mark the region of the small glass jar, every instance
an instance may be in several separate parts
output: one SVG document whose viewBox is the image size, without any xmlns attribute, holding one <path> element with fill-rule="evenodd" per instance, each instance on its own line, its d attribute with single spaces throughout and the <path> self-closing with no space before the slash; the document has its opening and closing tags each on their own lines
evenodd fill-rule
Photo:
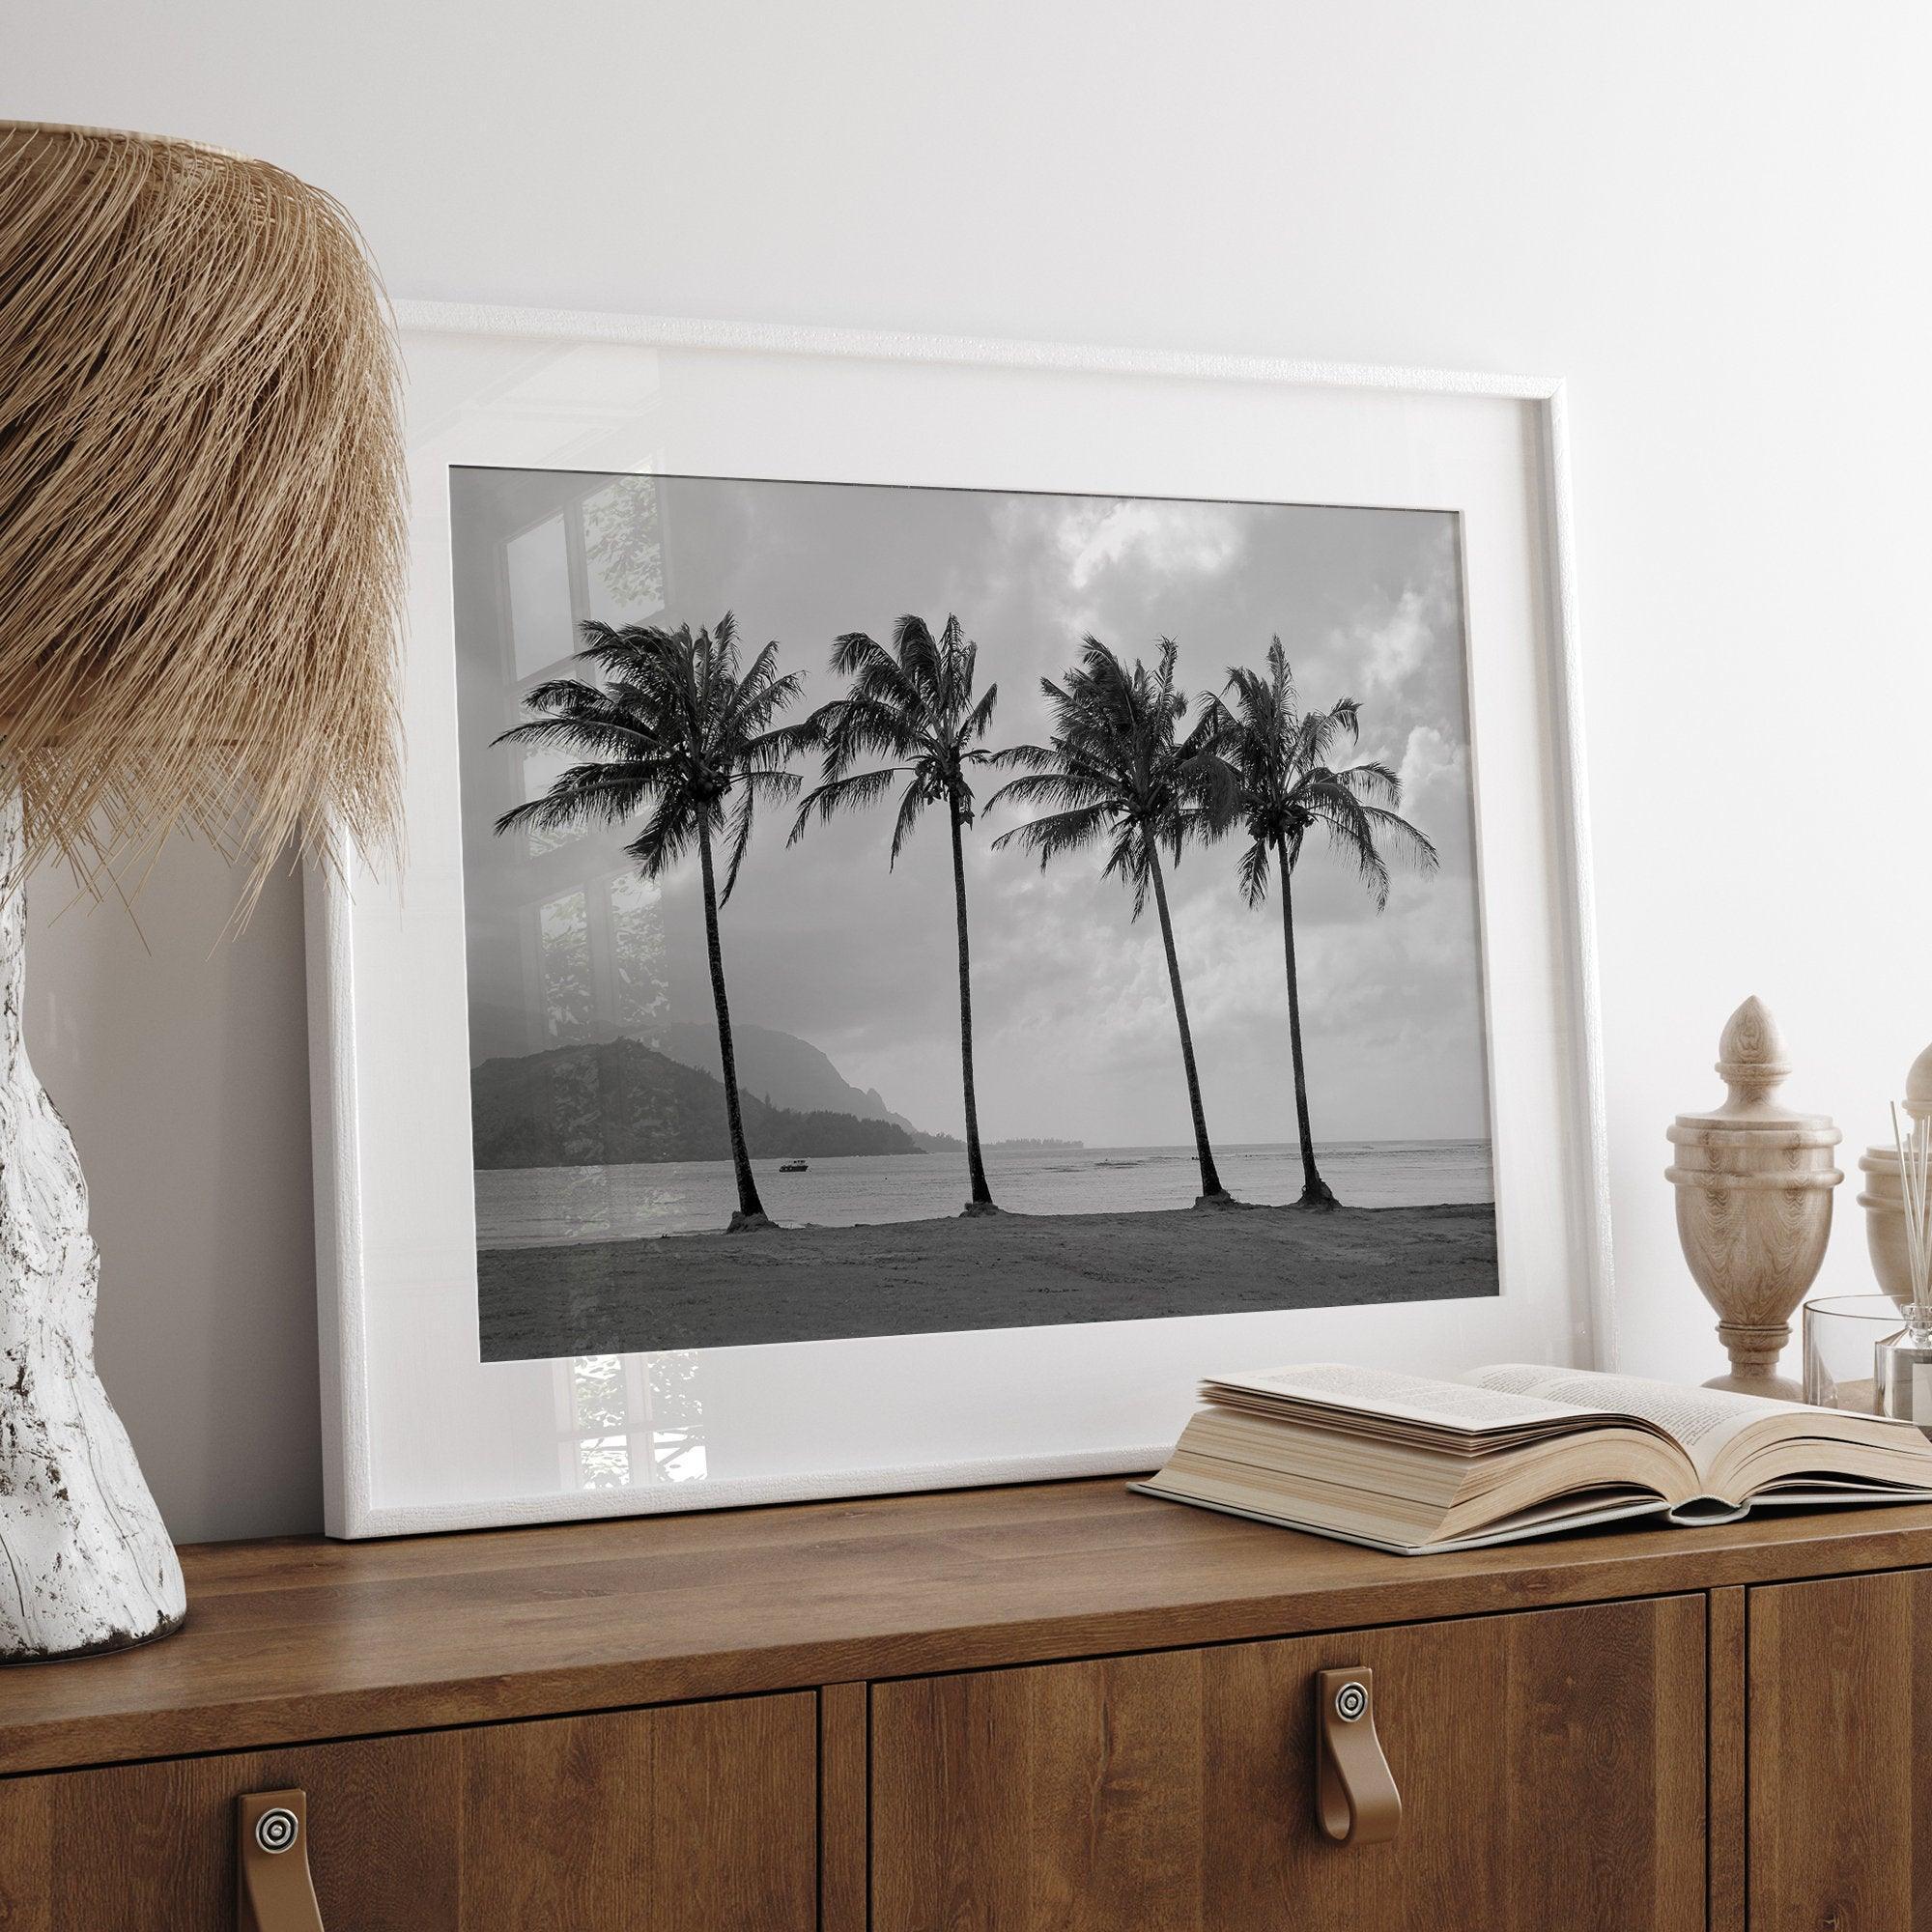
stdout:
<svg viewBox="0 0 1932 1932">
<path fill-rule="evenodd" d="M 1877 1348 L 1903 1337 L 1906 1325 L 1897 1304 L 1885 1294 L 1823 1296 L 1804 1304 L 1803 1317 L 1804 1400 L 1822 1406 L 1870 1413 L 1880 1412 L 1875 1369 Z"/>
<path fill-rule="evenodd" d="M 1875 1357 L 1876 1403 L 1880 1413 L 1915 1424 L 1932 1434 L 1932 1308 L 1915 1301 L 1903 1310 L 1904 1332 L 1877 1344 Z"/>
</svg>

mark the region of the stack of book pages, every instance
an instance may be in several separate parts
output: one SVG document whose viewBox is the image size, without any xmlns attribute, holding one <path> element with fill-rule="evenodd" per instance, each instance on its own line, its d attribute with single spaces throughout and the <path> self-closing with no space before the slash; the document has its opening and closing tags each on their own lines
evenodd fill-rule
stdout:
<svg viewBox="0 0 1932 1932">
<path fill-rule="evenodd" d="M 1755 1508 L 1932 1500 L 1932 1443 L 1909 1422 L 1596 1372 L 1517 1364 L 1487 1367 L 1445 1380 L 1329 1363 L 1204 1382 L 1205 1408 L 1188 1423 L 1170 1461 L 1136 1491 L 1411 1555 L 1477 1547 L 1651 1514 L 1684 1524 L 1732 1520 Z"/>
</svg>

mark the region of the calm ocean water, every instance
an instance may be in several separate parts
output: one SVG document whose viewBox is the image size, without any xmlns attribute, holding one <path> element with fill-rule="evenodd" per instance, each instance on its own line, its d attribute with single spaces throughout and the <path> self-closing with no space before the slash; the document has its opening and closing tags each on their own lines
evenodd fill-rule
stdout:
<svg viewBox="0 0 1932 1932">
<path fill-rule="evenodd" d="M 724 1227 L 737 1202 L 729 1161 L 599 1167 L 480 1171 L 475 1175 L 479 1247 L 497 1248 L 699 1233 Z M 1001 1207 L 1032 1214 L 1140 1211 L 1188 1207 L 1200 1191 L 1191 1148 L 1152 1147 L 988 1151 L 985 1158 L 992 1190 Z M 926 1219 L 955 1214 L 968 1195 L 963 1154 L 814 1157 L 804 1174 L 780 1174 L 776 1160 L 753 1163 L 766 1210 L 781 1222 L 846 1226 Z M 1494 1198 L 1488 1141 L 1341 1143 L 1317 1147 L 1322 1176 L 1345 1204 L 1366 1207 L 1487 1203 Z M 1223 1184 L 1240 1200 L 1283 1206 L 1298 1197 L 1302 1178 L 1298 1151 L 1292 1144 L 1215 1147 Z"/>
</svg>

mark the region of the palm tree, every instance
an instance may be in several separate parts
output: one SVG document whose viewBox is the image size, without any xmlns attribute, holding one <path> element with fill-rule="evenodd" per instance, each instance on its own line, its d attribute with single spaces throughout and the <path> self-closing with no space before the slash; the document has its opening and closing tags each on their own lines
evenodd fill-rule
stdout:
<svg viewBox="0 0 1932 1932">
<path fill-rule="evenodd" d="M 950 614 L 937 640 L 921 617 L 906 615 L 897 620 L 890 651 L 861 632 L 839 637 L 831 659 L 834 670 L 851 681 L 846 695 L 819 708 L 807 723 L 825 750 L 822 781 L 801 802 L 788 842 L 797 842 L 813 814 L 828 823 L 841 808 L 863 808 L 881 801 L 899 779 L 905 779 L 888 859 L 892 868 L 925 806 L 945 803 L 950 825 L 956 931 L 964 1117 L 970 1183 L 969 1214 L 996 1211 L 983 1166 L 977 1111 L 968 923 L 962 832 L 976 817 L 969 769 L 991 755 L 980 745 L 993 717 L 997 685 L 974 701 L 977 645 L 965 639 L 957 617 Z M 893 761 L 863 772 L 851 769 L 862 758 Z"/>
<path fill-rule="evenodd" d="M 1179 1037 L 1202 1186 L 1201 1205 L 1233 1205 L 1220 1180 L 1208 1138 L 1161 858 L 1163 846 L 1175 865 L 1189 838 L 1217 837 L 1231 819 L 1233 777 L 1213 753 L 1205 726 L 1179 737 L 1188 699 L 1175 687 L 1177 645 L 1164 638 L 1153 671 L 1137 660 L 1130 671 L 1107 645 L 1088 635 L 1077 666 L 1058 684 L 1043 678 L 1041 687 L 1054 720 L 1051 746 L 1019 746 L 996 754 L 994 763 L 1020 767 L 1025 775 L 1009 781 L 987 802 L 1051 807 L 1043 815 L 1000 836 L 995 850 L 1015 839 L 1045 866 L 1056 857 L 1110 840 L 1103 877 L 1115 876 L 1133 890 L 1132 918 L 1138 920 L 1151 895 L 1157 909 Z"/>
<path fill-rule="evenodd" d="M 803 780 L 784 765 L 810 741 L 805 726 L 771 723 L 803 690 L 797 674 L 777 674 L 778 644 L 769 641 L 741 674 L 734 618 L 727 612 L 711 632 L 582 623 L 577 661 L 598 673 L 596 683 L 565 678 L 535 687 L 524 701 L 539 716 L 510 728 L 496 741 L 581 754 L 582 761 L 561 772 L 544 796 L 506 811 L 495 824 L 497 835 L 521 826 L 549 834 L 586 825 L 620 825 L 642 813 L 645 822 L 625 849 L 645 880 L 661 879 L 696 843 L 699 860 L 709 964 L 739 1206 L 731 1230 L 770 1227 L 755 1187 L 745 1139 L 718 920 L 719 907 L 729 899 L 752 835 L 756 803 L 796 797 Z M 723 893 L 717 891 L 713 839 L 729 845 Z"/>
<path fill-rule="evenodd" d="M 1280 871 L 1284 952 L 1297 1126 L 1304 1177 L 1300 1207 L 1331 1208 L 1336 1199 L 1317 1169 L 1310 1125 L 1291 882 L 1308 832 L 1320 825 L 1331 848 L 1352 862 L 1380 913 L 1387 903 L 1391 878 L 1378 842 L 1383 840 L 1427 871 L 1437 865 L 1434 843 L 1392 809 L 1401 802 L 1401 779 L 1387 764 L 1368 760 L 1337 769 L 1328 763 L 1332 750 L 1345 739 L 1351 748 L 1359 741 L 1359 705 L 1345 697 L 1325 711 L 1303 711 L 1279 637 L 1270 641 L 1266 672 L 1231 668 L 1225 697 L 1210 698 L 1205 722 L 1214 752 L 1234 769 L 1239 785 L 1238 812 L 1251 842 L 1238 863 L 1239 885 L 1250 907 L 1265 900 L 1272 867 Z"/>
</svg>

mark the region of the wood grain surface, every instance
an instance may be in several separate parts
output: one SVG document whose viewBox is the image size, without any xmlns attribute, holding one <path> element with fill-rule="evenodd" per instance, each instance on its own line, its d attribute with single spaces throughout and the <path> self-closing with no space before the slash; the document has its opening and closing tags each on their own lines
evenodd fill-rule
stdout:
<svg viewBox="0 0 1932 1932">
<path fill-rule="evenodd" d="M 1134 1495 L 1107 1480 L 346 1545 L 311 1540 L 205 1547 L 185 1553 L 191 1610 L 186 1631 L 150 1648 L 83 1662 L 0 1670 L 0 1773 L 148 1758 L 1135 1650 L 1349 1628 L 1932 1563 L 1932 1508 L 1784 1515 L 1710 1529 L 1632 1529 L 1427 1559 L 1394 1557 Z"/>
<path fill-rule="evenodd" d="M 1745 1932 L 1747 1921 L 1747 1620 L 1749 1592 L 1732 1585 L 1707 1594 L 1707 1710 L 1708 1764 L 1707 1796 L 1708 1932 Z"/>
<path fill-rule="evenodd" d="M 231 1932 L 235 1924 L 234 1800 L 243 1792 L 297 1787 L 308 1792 L 308 1854 L 324 1923 L 332 1932 L 600 1932 L 646 1922 L 656 1932 L 811 1932 L 815 1925 L 814 1699 L 805 1693 L 0 1780 L 0 1924 L 10 1932 Z"/>
<path fill-rule="evenodd" d="M 819 1693 L 819 1847 L 820 1932 L 868 1932 L 869 1806 L 869 1686 L 862 1682 L 826 1685 Z"/>
<path fill-rule="evenodd" d="M 1925 1682 L 1921 1638 L 1932 1616 L 1932 1573 L 1892 1574 L 1755 1589 L 1749 1605 L 1749 1922 L 1752 1932 L 1932 1932 L 1932 1792 L 1923 1772 L 1932 1761 L 1932 1690 Z"/>
<path fill-rule="evenodd" d="M 1705 1925 L 1704 1598 L 1689 1597 L 882 1684 L 873 1689 L 873 1932 L 1278 1932 L 1289 1924 L 1350 1932 L 1688 1932 Z M 1315 1826 L 1312 1679 L 1319 1670 L 1358 1664 L 1374 1669 L 1376 1723 L 1405 1806 L 1394 1841 L 1367 1848 L 1330 1843 Z"/>
</svg>

